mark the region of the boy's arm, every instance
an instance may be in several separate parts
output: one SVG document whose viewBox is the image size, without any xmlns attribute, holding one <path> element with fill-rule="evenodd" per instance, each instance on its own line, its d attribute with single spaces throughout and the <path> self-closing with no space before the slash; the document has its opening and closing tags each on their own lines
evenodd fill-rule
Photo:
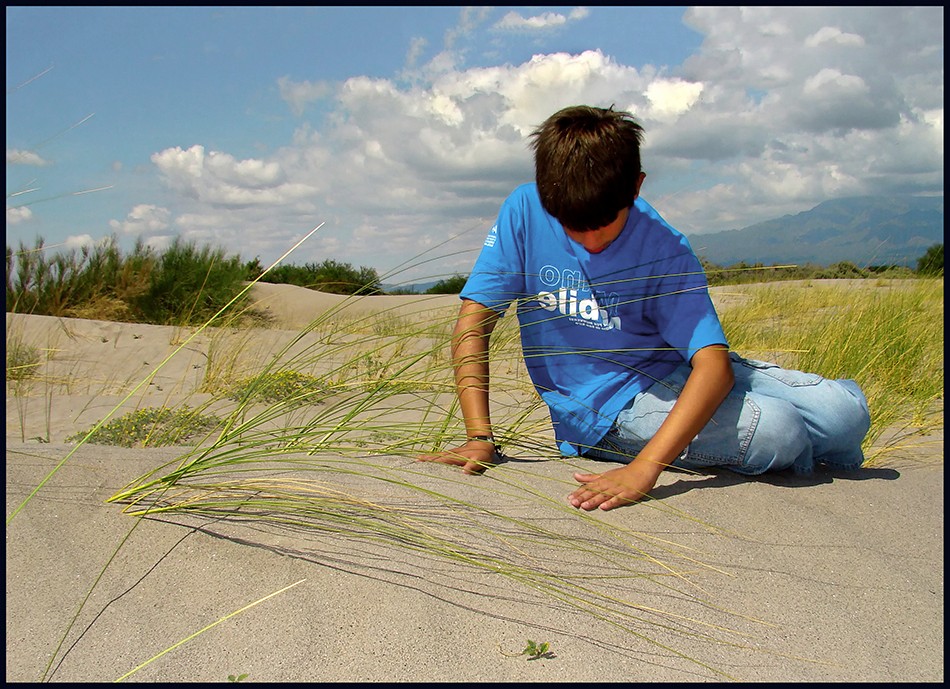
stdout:
<svg viewBox="0 0 950 689">
<path fill-rule="evenodd" d="M 489 406 L 489 348 L 490 336 L 500 316 L 494 311 L 475 301 L 463 299 L 453 334 L 452 345 L 452 356 L 457 392 L 468 438 L 466 443 L 450 450 L 418 457 L 422 461 L 432 461 L 461 466 L 466 474 L 482 473 L 495 459 L 494 443 L 470 439 L 477 436 L 493 437 Z"/>
<path fill-rule="evenodd" d="M 691 360 L 692 370 L 682 391 L 666 419 L 637 457 L 629 464 L 601 474 L 574 473 L 575 479 L 584 485 L 569 495 L 569 502 L 574 506 L 588 511 L 599 507 L 606 510 L 639 500 L 653 488 L 661 472 L 681 453 L 708 422 L 733 387 L 734 377 L 727 349 L 719 344 L 700 349 Z"/>
</svg>

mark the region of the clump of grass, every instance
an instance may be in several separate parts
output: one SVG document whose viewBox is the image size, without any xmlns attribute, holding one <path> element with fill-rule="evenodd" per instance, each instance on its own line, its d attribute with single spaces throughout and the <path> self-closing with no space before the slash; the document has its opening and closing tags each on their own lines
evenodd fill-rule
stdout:
<svg viewBox="0 0 950 689">
<path fill-rule="evenodd" d="M 23 381 L 36 377 L 38 367 L 41 365 L 41 356 L 38 348 L 27 343 L 21 337 L 8 337 L 6 345 L 6 380 L 11 381 Z"/>
<path fill-rule="evenodd" d="M 217 416 L 192 410 L 187 404 L 177 408 L 159 407 L 144 408 L 126 414 L 96 428 L 74 434 L 66 439 L 69 443 L 83 441 L 95 444 L 128 447 L 158 447 L 183 444 L 197 436 L 207 434 L 221 425 L 222 421 Z"/>
<path fill-rule="evenodd" d="M 161 254 L 139 241 L 130 253 L 123 254 L 115 236 L 98 244 L 49 255 L 43 239 L 39 237 L 32 249 L 21 242 L 18 251 L 6 246 L 6 300 L 8 312 L 160 324 L 194 325 L 204 323 L 239 294 L 244 286 L 245 270 L 239 256 L 227 256 L 223 250 L 177 240 Z M 237 299 L 235 311 L 240 313 L 247 299 Z"/>
<path fill-rule="evenodd" d="M 45 399 L 45 410 L 46 434 L 31 438 L 42 442 L 50 442 L 50 408 L 52 403 L 53 385 L 47 369 L 43 369 L 43 375 L 41 369 L 49 358 L 50 347 L 41 348 L 26 340 L 20 328 L 10 325 L 9 319 L 6 334 L 6 375 L 8 394 L 12 393 L 19 422 L 21 443 L 26 441 L 28 421 L 32 421 L 33 417 L 28 412 L 29 401 L 37 388 L 42 389 Z"/>
<path fill-rule="evenodd" d="M 411 325 L 407 320 L 389 312 L 385 312 L 376 316 L 372 322 L 372 329 L 374 333 L 379 336 L 398 336 L 406 332 Z"/>
<path fill-rule="evenodd" d="M 287 370 L 282 370 L 245 378 L 235 383 L 227 395 L 229 399 L 236 401 L 281 402 L 313 403 L 321 400 L 314 400 L 314 395 L 326 395 L 327 387 L 323 380 L 314 376 Z"/>
</svg>

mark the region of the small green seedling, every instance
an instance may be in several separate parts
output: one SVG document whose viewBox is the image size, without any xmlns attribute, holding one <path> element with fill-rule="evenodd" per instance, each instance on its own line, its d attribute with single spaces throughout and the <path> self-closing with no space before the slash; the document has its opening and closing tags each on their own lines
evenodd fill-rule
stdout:
<svg viewBox="0 0 950 689">
<path fill-rule="evenodd" d="M 248 673 L 243 673 L 239 675 L 229 675 L 227 679 L 231 682 L 240 682 L 248 677 Z"/>
<path fill-rule="evenodd" d="M 535 660 L 541 658 L 550 658 L 555 656 L 549 649 L 549 643 L 545 642 L 537 643 L 532 640 L 528 640 L 525 648 L 520 655 L 529 655 L 528 660 Z"/>
</svg>

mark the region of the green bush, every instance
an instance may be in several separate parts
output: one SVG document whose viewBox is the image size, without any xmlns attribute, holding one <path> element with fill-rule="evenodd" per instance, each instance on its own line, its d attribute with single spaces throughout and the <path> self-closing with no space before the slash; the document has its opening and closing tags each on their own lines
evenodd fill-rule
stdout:
<svg viewBox="0 0 950 689">
<path fill-rule="evenodd" d="M 922 257 L 917 260 L 917 273 L 924 276 L 943 276 L 944 270 L 944 248 L 942 243 L 931 246 Z"/>
<path fill-rule="evenodd" d="M 840 261 L 819 272 L 816 277 L 822 279 L 851 279 L 868 277 L 869 272 L 860 268 L 852 262 L 848 261 Z"/>
<path fill-rule="evenodd" d="M 158 324 L 190 325 L 203 323 L 240 293 L 244 286 L 245 267 L 238 257 L 227 257 L 223 251 L 176 240 L 169 249 L 159 254 L 139 240 L 130 255 L 123 255 L 115 236 L 95 245 L 49 255 L 41 237 L 31 249 L 21 242 L 18 252 L 8 246 L 6 253 L 6 292 L 8 312 Z M 242 299 L 234 304 L 234 311 L 240 311 L 247 299 Z"/>
<path fill-rule="evenodd" d="M 381 293 L 381 281 L 375 269 L 362 266 L 357 269 L 350 264 L 328 258 L 320 263 L 308 263 L 303 266 L 290 264 L 277 266 L 261 279 L 264 283 L 291 284 L 334 294 L 355 295 L 372 295 Z M 246 263 L 245 270 L 248 274 L 260 267 L 259 262 Z"/>
<path fill-rule="evenodd" d="M 6 255 L 6 280 L 7 312 L 73 317 L 78 310 L 97 303 L 107 303 L 117 298 L 120 275 L 127 281 L 131 276 L 123 272 L 123 261 L 114 236 L 98 244 L 48 256 L 44 241 L 40 236 L 32 249 L 21 243 L 16 253 L 8 245 Z M 148 258 L 147 252 L 139 245 L 136 249 L 142 253 L 138 259 L 139 264 Z"/>
<path fill-rule="evenodd" d="M 147 289 L 131 299 L 132 309 L 147 323 L 185 325 L 204 323 L 243 290 L 245 269 L 239 257 L 228 257 L 222 249 L 213 249 L 207 246 L 199 248 L 195 243 L 187 243 L 176 238 L 170 247 L 161 254 L 155 270 L 151 273 Z M 244 304 L 234 304 L 234 310 L 239 311 Z"/>
<path fill-rule="evenodd" d="M 426 294 L 459 294 L 466 284 L 468 277 L 456 273 L 452 277 L 440 280 L 433 286 L 426 290 Z"/>
</svg>

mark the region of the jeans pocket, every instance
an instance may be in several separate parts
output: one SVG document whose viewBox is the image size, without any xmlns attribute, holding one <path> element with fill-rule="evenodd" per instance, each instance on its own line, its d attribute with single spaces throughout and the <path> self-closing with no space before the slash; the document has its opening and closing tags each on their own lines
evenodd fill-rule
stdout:
<svg viewBox="0 0 950 689">
<path fill-rule="evenodd" d="M 730 394 L 720 405 L 713 417 L 688 446 L 685 456 L 673 464 L 686 468 L 696 468 L 712 466 L 723 466 L 742 471 L 746 468 L 749 449 L 759 424 L 761 413 L 760 407 L 748 396 Z"/>
</svg>

